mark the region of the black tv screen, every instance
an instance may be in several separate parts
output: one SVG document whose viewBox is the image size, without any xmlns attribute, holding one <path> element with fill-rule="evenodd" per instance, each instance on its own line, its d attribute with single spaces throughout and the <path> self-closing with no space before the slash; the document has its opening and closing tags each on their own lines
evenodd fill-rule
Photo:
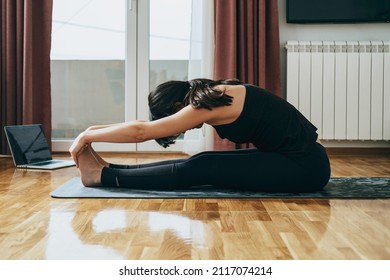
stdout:
<svg viewBox="0 0 390 280">
<path fill-rule="evenodd" d="M 287 23 L 352 23 L 375 22 L 390 22 L 390 0 L 286 0 Z"/>
</svg>

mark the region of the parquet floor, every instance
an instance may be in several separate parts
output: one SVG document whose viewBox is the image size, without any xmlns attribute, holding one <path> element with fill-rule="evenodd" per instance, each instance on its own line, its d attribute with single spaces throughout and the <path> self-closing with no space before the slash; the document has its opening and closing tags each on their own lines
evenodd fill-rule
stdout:
<svg viewBox="0 0 390 280">
<path fill-rule="evenodd" d="M 390 199 L 374 200 L 348 200 L 305 199 L 301 200 L 279 199 L 128 199 L 53 199 L 48 195 L 52 190 L 79 173 L 75 167 L 46 172 L 14 169 L 11 158 L 0 157 L 0 259 L 212 259 L 375 259 L 390 259 Z M 332 167 L 332 176 L 390 176 L 390 151 L 377 149 L 366 152 L 361 150 L 329 150 Z M 186 156 L 179 154 L 111 154 L 103 154 L 106 159 L 113 162 L 141 163 Z M 56 158 L 67 158 L 68 154 L 57 154 Z"/>
</svg>

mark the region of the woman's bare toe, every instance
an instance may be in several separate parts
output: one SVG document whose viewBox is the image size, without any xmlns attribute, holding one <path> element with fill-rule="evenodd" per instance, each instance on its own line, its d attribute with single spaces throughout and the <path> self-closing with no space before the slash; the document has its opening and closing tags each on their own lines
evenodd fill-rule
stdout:
<svg viewBox="0 0 390 280">
<path fill-rule="evenodd" d="M 95 158 L 92 154 L 89 148 L 90 147 L 86 147 L 81 153 L 78 157 L 80 174 L 81 176 L 81 180 L 84 186 L 100 186 L 101 184 L 101 174 L 103 167 Z"/>
</svg>

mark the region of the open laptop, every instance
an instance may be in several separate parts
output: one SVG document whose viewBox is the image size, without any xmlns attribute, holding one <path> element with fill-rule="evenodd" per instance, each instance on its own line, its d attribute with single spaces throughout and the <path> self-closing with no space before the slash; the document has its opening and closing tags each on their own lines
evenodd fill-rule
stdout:
<svg viewBox="0 0 390 280">
<path fill-rule="evenodd" d="M 75 165 L 74 161 L 68 160 L 53 160 L 51 152 L 41 124 L 34 124 L 32 125 L 26 125 L 6 126 L 4 127 L 7 139 L 12 155 L 16 167 L 21 168 L 43 169 L 50 170 L 66 167 L 73 166 Z"/>
</svg>

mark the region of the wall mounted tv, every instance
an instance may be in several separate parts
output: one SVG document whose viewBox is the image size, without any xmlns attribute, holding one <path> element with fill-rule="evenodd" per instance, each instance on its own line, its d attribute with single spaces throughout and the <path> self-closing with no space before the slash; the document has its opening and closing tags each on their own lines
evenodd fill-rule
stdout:
<svg viewBox="0 0 390 280">
<path fill-rule="evenodd" d="M 390 0 L 286 0 L 286 13 L 287 23 L 353 23 L 376 22 L 390 22 Z"/>
</svg>

